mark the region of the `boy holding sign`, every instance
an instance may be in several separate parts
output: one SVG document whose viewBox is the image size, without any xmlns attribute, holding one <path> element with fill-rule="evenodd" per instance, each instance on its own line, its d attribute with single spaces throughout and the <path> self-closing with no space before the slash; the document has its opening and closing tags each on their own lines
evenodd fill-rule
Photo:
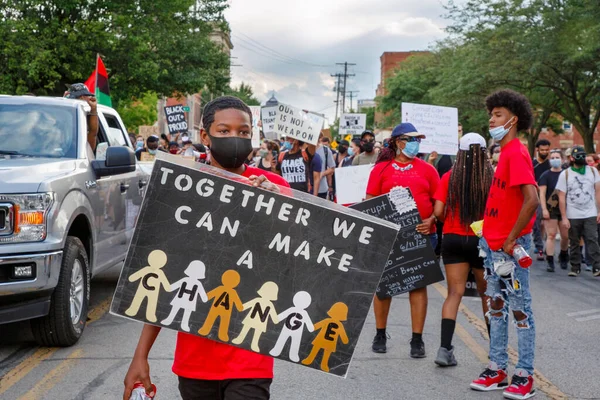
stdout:
<svg viewBox="0 0 600 400">
<path fill-rule="evenodd" d="M 179 387 L 181 396 L 184 400 L 201 398 L 206 399 L 268 399 L 270 386 L 273 376 L 273 358 L 193 335 L 179 332 L 172 371 L 179 376 Z M 252 151 L 252 112 L 246 104 L 234 97 L 227 96 L 218 98 L 208 103 L 204 108 L 201 135 L 203 143 L 211 149 L 212 166 L 247 177 L 254 186 L 259 186 L 274 192 L 279 192 L 279 186 L 289 187 L 286 181 L 275 174 L 244 165 L 244 162 Z M 123 399 L 128 399 L 136 382 L 142 382 L 148 395 L 153 391 L 150 376 L 148 356 L 161 328 L 153 325 L 145 325 L 143 329 L 132 361 L 124 381 L 125 387 Z"/>
</svg>

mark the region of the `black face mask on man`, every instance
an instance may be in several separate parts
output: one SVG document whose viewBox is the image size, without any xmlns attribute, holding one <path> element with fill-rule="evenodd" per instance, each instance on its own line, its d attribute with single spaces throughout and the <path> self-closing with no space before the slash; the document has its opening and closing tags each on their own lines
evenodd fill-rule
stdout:
<svg viewBox="0 0 600 400">
<path fill-rule="evenodd" d="M 224 168 L 233 169 L 241 167 L 244 163 L 249 155 L 252 151 L 252 144 L 251 139 L 247 139 L 236 137 L 215 137 L 209 134 L 211 141 L 210 149 L 212 157 Z"/>
<path fill-rule="evenodd" d="M 574 164 L 581 167 L 586 165 L 585 155 L 582 156 L 584 157 L 574 157 Z"/>
<path fill-rule="evenodd" d="M 348 148 L 348 146 L 342 145 L 339 146 L 339 151 L 340 153 L 345 154 L 347 152 Z"/>
<path fill-rule="evenodd" d="M 374 142 L 363 142 L 362 145 L 363 150 L 368 153 L 372 152 L 374 149 Z"/>
</svg>

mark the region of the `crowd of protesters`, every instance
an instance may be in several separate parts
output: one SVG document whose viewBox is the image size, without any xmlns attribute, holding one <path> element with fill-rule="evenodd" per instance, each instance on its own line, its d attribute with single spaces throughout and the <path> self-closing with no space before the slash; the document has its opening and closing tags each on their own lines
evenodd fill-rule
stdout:
<svg viewBox="0 0 600 400">
<path fill-rule="evenodd" d="M 489 96 L 485 104 L 489 117 L 490 143 L 477 133 L 462 134 L 462 126 L 458 127 L 459 143 L 457 155 L 420 154 L 420 143 L 425 137 L 414 125 L 407 123 L 396 125 L 388 139 L 378 142 L 374 133 L 367 129 L 351 141 L 341 140 L 334 146 L 328 137 L 321 135 L 316 145 L 285 137 L 280 140 L 263 139 L 255 150 L 250 144 L 251 111 L 242 101 L 231 97 L 218 98 L 205 106 L 201 143 L 192 143 L 188 135 L 180 135 L 174 140 L 164 136 L 132 137 L 138 159 L 146 152 L 153 155 L 160 151 L 192 158 L 250 178 L 254 183 L 276 192 L 278 184 L 335 202 L 335 169 L 364 165 L 374 165 L 367 184 L 366 199 L 385 194 L 397 186 L 410 188 L 422 221 L 416 228 L 438 250 L 445 267 L 448 292 L 441 314 L 441 343 L 434 363 L 444 368 L 458 365 L 452 343 L 458 310 L 471 271 L 475 278 L 490 339 L 489 364 L 482 374 L 469 385 L 477 391 L 503 390 L 504 398 L 527 399 L 534 396 L 535 319 L 531 305 L 530 270 L 519 263 L 519 257 L 529 251 L 547 262 L 547 271 L 555 272 L 556 239 L 560 236 L 558 260 L 562 270 L 570 267 L 569 276 L 578 276 L 584 263 L 595 276 L 600 276 L 600 248 L 598 241 L 600 226 L 600 174 L 597 155 L 588 155 L 580 145 L 568 150 L 552 149 L 548 140 L 537 141 L 534 160 L 517 135 L 530 129 L 534 116 L 529 101 L 522 95 L 510 90 L 501 90 Z M 210 393 L 207 398 L 245 398 L 268 399 L 273 367 L 273 359 L 202 338 L 179 333 L 173 370 L 179 375 L 181 396 L 186 400 Z M 428 306 L 427 287 L 409 292 L 412 334 L 409 355 L 414 358 L 427 357 L 423 335 Z M 146 325 L 125 381 L 127 394 L 137 380 L 150 387 L 147 356 L 161 328 Z M 376 330 L 371 349 L 377 353 L 387 353 L 387 320 L 392 300 L 374 296 Z M 512 379 L 508 379 L 508 313 L 514 316 L 518 341 L 518 359 Z M 216 375 L 194 359 L 201 353 L 218 363 L 220 373 Z M 214 128 L 217 120 L 233 124 L 232 134 L 224 135 Z M 472 224 L 482 222 L 481 233 L 472 229 Z M 235 395 L 224 395 L 230 388 Z M 228 145 L 234 139 L 240 143 Z"/>
</svg>

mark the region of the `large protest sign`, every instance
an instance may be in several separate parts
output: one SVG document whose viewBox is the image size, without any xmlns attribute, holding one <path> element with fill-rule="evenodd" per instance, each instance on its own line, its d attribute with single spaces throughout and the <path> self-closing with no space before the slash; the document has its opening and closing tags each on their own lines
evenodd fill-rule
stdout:
<svg viewBox="0 0 600 400">
<path fill-rule="evenodd" d="M 299 140 L 303 142 L 316 145 L 318 143 L 319 135 L 324 123 L 324 118 L 312 113 L 308 113 L 298 108 L 283 104 L 278 104 L 275 119 L 275 132 L 280 136 L 291 137 Z"/>
<path fill-rule="evenodd" d="M 366 128 L 366 114 L 360 114 L 355 113 L 351 114 L 341 114 L 339 122 L 339 134 L 343 137 L 347 135 L 361 135 Z"/>
<path fill-rule="evenodd" d="M 183 109 L 184 105 L 177 105 L 173 106 L 168 106 L 164 107 L 165 114 L 167 119 L 167 124 L 170 134 L 182 133 L 188 131 L 188 125 L 185 117 L 185 113 Z"/>
<path fill-rule="evenodd" d="M 335 169 L 336 193 L 336 200 L 338 204 L 352 204 L 361 202 L 365 200 L 368 181 L 373 165 L 363 165 Z"/>
<path fill-rule="evenodd" d="M 415 202 L 409 189 L 402 187 L 396 187 L 387 194 L 373 198 L 350 207 L 396 224 L 400 227 L 400 229 L 377 289 L 378 297 L 385 298 L 411 291 L 444 280 L 443 274 L 428 236 L 422 235 L 416 231 L 416 226 L 422 222 Z"/>
<path fill-rule="evenodd" d="M 456 155 L 458 148 L 458 111 L 456 108 L 427 105 L 408 103 L 402 103 L 402 122 L 409 122 L 413 124 L 419 132 L 425 134 L 426 138 L 421 143 L 420 148 L 420 152 L 425 153 L 430 153 L 434 151 L 440 154 Z"/>
<path fill-rule="evenodd" d="M 157 156 L 129 251 L 120 277 L 110 312 L 129 318 L 201 336 L 335 374 L 345 376 L 387 258 L 398 231 L 395 225 L 302 193 L 283 188 L 284 194 L 277 194 L 248 185 L 245 178 L 189 161 L 174 163 L 169 155 Z"/>
<path fill-rule="evenodd" d="M 271 106 L 267 107 L 263 107 L 261 111 L 263 133 L 267 139 L 275 140 L 278 139 L 277 134 L 275 130 L 275 122 L 277 110 L 277 106 Z"/>
<path fill-rule="evenodd" d="M 470 270 L 467 279 L 466 286 L 464 294 L 465 297 L 480 297 L 479 294 L 475 277 L 472 271 L 473 270 Z"/>
<path fill-rule="evenodd" d="M 260 132 L 259 121 L 261 121 L 261 106 L 249 106 L 252 112 L 252 148 L 260 148 Z"/>
</svg>

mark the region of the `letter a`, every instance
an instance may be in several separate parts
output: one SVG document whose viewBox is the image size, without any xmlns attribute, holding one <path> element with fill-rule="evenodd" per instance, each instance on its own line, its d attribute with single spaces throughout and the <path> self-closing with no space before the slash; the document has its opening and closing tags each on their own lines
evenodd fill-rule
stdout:
<svg viewBox="0 0 600 400">
<path fill-rule="evenodd" d="M 245 265 L 249 268 L 247 269 L 252 269 L 253 267 L 253 255 L 251 251 L 247 250 L 237 262 L 237 266 Z"/>
</svg>

